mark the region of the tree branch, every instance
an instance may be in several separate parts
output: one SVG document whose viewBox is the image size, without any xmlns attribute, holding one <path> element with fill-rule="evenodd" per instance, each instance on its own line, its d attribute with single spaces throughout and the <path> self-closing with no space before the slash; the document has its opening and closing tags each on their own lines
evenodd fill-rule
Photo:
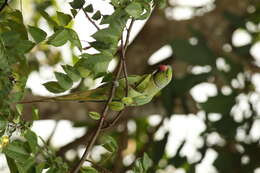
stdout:
<svg viewBox="0 0 260 173">
<path fill-rule="evenodd" d="M 98 137 L 100 133 L 104 122 L 106 117 L 109 110 L 109 103 L 111 103 L 113 98 L 115 94 L 116 88 L 116 83 L 114 82 L 112 83 L 112 87 L 111 89 L 109 98 L 102 112 L 101 117 L 99 121 L 98 126 L 91 137 L 90 141 L 87 143 L 86 148 L 83 154 L 83 155 L 80 160 L 75 166 L 72 170 L 71 173 L 77 173 L 82 165 L 86 159 L 89 153 L 91 148 L 92 148 Z M 123 63 L 120 59 L 120 65 L 119 63 L 118 69 L 116 75 L 116 77 L 114 81 L 116 81 L 119 79 L 122 69 Z"/>
<path fill-rule="evenodd" d="M 101 30 L 100 29 L 96 23 L 90 18 L 87 12 L 85 12 L 83 8 L 81 8 L 87 18 L 94 26 L 97 30 Z"/>
</svg>

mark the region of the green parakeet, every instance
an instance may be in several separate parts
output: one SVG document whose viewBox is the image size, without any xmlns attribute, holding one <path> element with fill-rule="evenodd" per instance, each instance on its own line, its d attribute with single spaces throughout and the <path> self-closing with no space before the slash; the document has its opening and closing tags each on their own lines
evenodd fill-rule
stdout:
<svg viewBox="0 0 260 173">
<path fill-rule="evenodd" d="M 116 106 L 117 102 L 119 105 L 120 103 L 127 106 L 136 106 L 143 105 L 150 102 L 154 96 L 170 82 L 172 78 L 172 68 L 168 65 L 161 65 L 158 69 L 151 74 L 147 74 L 140 76 L 136 75 L 128 76 L 127 80 L 129 85 L 128 90 L 128 97 L 125 97 L 125 91 L 126 85 L 125 78 L 120 79 L 116 88 L 115 95 L 111 104 L 111 106 Z M 54 101 L 78 101 L 85 102 L 83 101 L 92 102 L 104 102 L 108 99 L 111 86 L 111 83 L 107 83 L 97 88 L 90 90 L 77 92 L 62 96 L 53 97 L 49 98 L 45 98 L 37 100 L 18 102 L 21 103 L 47 102 Z"/>
</svg>

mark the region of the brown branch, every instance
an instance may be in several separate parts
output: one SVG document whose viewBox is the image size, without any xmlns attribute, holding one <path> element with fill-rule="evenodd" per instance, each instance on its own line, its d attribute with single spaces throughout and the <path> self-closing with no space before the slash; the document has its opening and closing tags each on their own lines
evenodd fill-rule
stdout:
<svg viewBox="0 0 260 173">
<path fill-rule="evenodd" d="M 86 13 L 82 7 L 82 10 L 87 18 L 94 26 L 97 30 L 101 30 L 100 29 L 96 23 L 90 18 L 87 12 Z"/>
<path fill-rule="evenodd" d="M 125 81 L 125 86 L 126 84 L 125 91 L 125 95 L 127 98 L 128 94 L 129 86 L 127 77 L 128 77 L 127 71 L 126 58 L 125 56 L 126 52 L 129 42 L 130 35 L 131 31 L 134 21 L 134 19 L 131 19 L 131 21 L 129 27 L 128 29 L 127 27 L 127 32 L 125 44 L 123 39 L 123 35 L 122 33 L 121 40 L 121 59 L 123 63 L 123 70 Z"/>
<path fill-rule="evenodd" d="M 64 154 L 69 150 L 75 148 L 81 144 L 85 142 L 86 144 L 86 141 L 89 141 L 89 137 L 93 132 L 93 130 L 89 131 L 88 131 L 82 136 L 67 144 L 60 148 L 58 152 L 57 151 L 57 155 L 58 155 L 64 158 Z M 104 122 L 102 129 L 100 130 L 104 131 L 108 130 L 112 127 L 114 127 L 123 114 L 124 110 L 123 110 L 119 112 L 118 112 L 114 119 L 111 121 L 105 124 Z"/>
<path fill-rule="evenodd" d="M 122 34 L 121 38 L 121 52 L 120 63 L 117 70 L 116 77 L 112 85 L 109 98 L 102 112 L 102 114 L 98 124 L 98 126 L 94 132 L 91 137 L 90 142 L 88 142 L 85 150 L 78 164 L 72 169 L 71 173 L 77 173 L 87 157 L 91 149 L 98 137 L 103 127 L 103 125 L 109 109 L 109 103 L 111 103 L 115 94 L 116 90 L 116 84 L 115 82 L 119 79 L 122 69 L 124 74 L 126 88 L 125 86 L 125 95 L 128 96 L 128 89 L 129 89 L 127 77 L 127 68 L 125 60 L 125 56 L 126 50 L 128 46 L 128 42 L 130 35 L 131 30 L 134 20 L 132 19 L 128 30 L 127 31 L 126 41 L 124 45 L 123 34 Z M 112 123 L 107 127 L 110 127 L 120 118 L 123 111 L 120 111 Z M 88 19 L 93 22 L 93 24 L 99 31 L 99 27 L 95 25 L 95 24 L 89 17 L 85 11 L 83 10 Z"/>
<path fill-rule="evenodd" d="M 129 26 L 129 28 L 127 28 L 127 34 L 125 43 L 124 47 L 124 51 L 125 49 L 126 51 L 129 44 L 130 33 L 132 29 L 132 27 L 134 23 L 135 20 L 133 19 L 132 18 Z"/>
<path fill-rule="evenodd" d="M 127 72 L 127 68 L 125 60 L 125 48 L 123 38 L 123 34 L 121 37 L 121 60 L 123 64 L 123 72 L 125 80 L 125 86 L 126 84 L 125 91 L 125 95 L 127 98 L 128 94 L 129 86 L 127 76 L 128 76 Z M 129 35 L 128 33 L 127 35 Z"/>
<path fill-rule="evenodd" d="M 112 83 L 112 87 L 111 89 L 109 98 L 102 112 L 101 117 L 99 121 L 98 126 L 95 130 L 92 136 L 91 137 L 89 142 L 87 143 L 86 148 L 83 154 L 83 155 L 80 160 L 75 166 L 72 170 L 71 173 L 77 173 L 87 157 L 90 151 L 90 150 L 96 141 L 100 133 L 104 122 L 108 112 L 109 108 L 109 103 L 111 103 L 113 98 L 115 94 L 116 88 L 116 83 L 114 82 Z M 121 71 L 122 71 L 123 62 L 120 59 L 120 65 L 119 63 L 118 69 L 116 75 L 115 81 L 117 81 L 119 79 Z"/>
</svg>

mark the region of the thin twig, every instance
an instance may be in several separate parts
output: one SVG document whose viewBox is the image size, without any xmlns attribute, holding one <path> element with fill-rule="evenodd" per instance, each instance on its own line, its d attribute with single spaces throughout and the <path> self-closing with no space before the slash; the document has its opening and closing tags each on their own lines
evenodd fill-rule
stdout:
<svg viewBox="0 0 260 173">
<path fill-rule="evenodd" d="M 82 7 L 82 10 L 89 21 L 94 25 L 97 30 L 101 30 L 100 29 L 96 23 L 90 18 L 87 12 L 86 13 Z"/>
<path fill-rule="evenodd" d="M 125 43 L 124 47 L 124 51 L 125 49 L 126 51 L 129 44 L 129 41 L 130 35 L 132 28 L 133 25 L 135 20 L 133 19 L 132 18 L 128 29 L 127 30 L 127 34 Z"/>
<path fill-rule="evenodd" d="M 126 87 L 125 88 L 125 94 L 126 98 L 128 95 L 129 86 L 128 81 L 128 77 L 127 79 L 128 75 L 127 72 L 127 68 L 125 60 L 125 48 L 123 38 L 123 34 L 121 37 L 121 60 L 123 64 L 123 71 L 125 82 Z"/>
<path fill-rule="evenodd" d="M 80 160 L 72 170 L 71 173 L 77 173 L 82 165 L 86 159 L 90 151 L 90 150 L 96 141 L 100 133 L 104 122 L 108 112 L 109 108 L 109 103 L 111 103 L 113 98 L 115 94 L 116 88 L 116 84 L 117 83 L 113 82 L 108 101 L 107 101 L 105 106 L 102 112 L 102 114 L 98 124 L 98 126 L 91 137 L 89 142 L 88 142 L 85 150 L 83 154 L 83 155 Z M 119 63 L 118 72 L 117 70 L 115 81 L 117 81 L 119 79 L 121 71 L 122 71 L 123 62 L 120 59 L 120 65 Z"/>
<path fill-rule="evenodd" d="M 127 32 L 125 44 L 124 42 L 123 35 L 122 33 L 121 40 L 121 58 L 123 62 L 123 70 L 125 81 L 125 86 L 126 84 L 125 91 L 125 95 L 127 98 L 128 94 L 129 86 L 127 76 L 128 78 L 127 69 L 126 62 L 126 58 L 125 56 L 129 41 L 130 35 L 131 30 L 134 22 L 134 18 L 133 20 L 132 18 L 129 26 L 129 28 L 127 28 Z"/>
</svg>

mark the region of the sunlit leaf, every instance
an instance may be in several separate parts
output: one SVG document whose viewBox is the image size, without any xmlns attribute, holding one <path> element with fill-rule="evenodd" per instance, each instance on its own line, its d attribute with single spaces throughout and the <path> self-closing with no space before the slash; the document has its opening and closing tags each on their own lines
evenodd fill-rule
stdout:
<svg viewBox="0 0 260 173">
<path fill-rule="evenodd" d="M 18 141 L 15 141 L 11 143 L 7 145 L 8 146 L 4 148 L 3 152 L 9 157 L 20 162 L 24 162 L 28 159 L 30 155 L 29 154 L 24 147 L 22 143 Z"/>
<path fill-rule="evenodd" d="M 48 13 L 41 9 L 38 9 L 38 12 L 46 19 L 49 24 L 53 26 L 57 26 L 58 25 L 57 22 L 53 19 L 52 18 Z"/>
<path fill-rule="evenodd" d="M 37 141 L 37 136 L 33 131 L 29 130 L 28 129 L 24 135 L 28 142 L 31 150 L 34 154 L 35 153 L 37 152 L 37 146 L 38 148 Z"/>
<path fill-rule="evenodd" d="M 94 11 L 93 8 L 92 4 L 90 4 L 84 8 L 84 11 L 87 12 L 92 13 Z"/>
<path fill-rule="evenodd" d="M 101 14 L 100 11 L 97 11 L 92 17 L 92 19 L 97 20 L 101 18 Z"/>
<path fill-rule="evenodd" d="M 86 167 L 83 167 L 80 169 L 80 173 L 99 173 L 95 168 L 88 166 L 84 166 Z"/>
<path fill-rule="evenodd" d="M 67 29 L 61 29 L 57 31 L 51 36 L 50 36 L 47 42 L 48 44 L 58 47 L 64 45 L 70 38 L 70 34 Z"/>
<path fill-rule="evenodd" d="M 65 26 L 69 24 L 72 19 L 73 18 L 69 15 L 61 12 L 57 12 L 57 16 L 59 23 L 63 26 Z"/>
<path fill-rule="evenodd" d="M 140 17 L 143 11 L 142 5 L 138 2 L 133 2 L 129 4 L 125 9 L 126 12 L 131 16 L 135 18 L 136 18 Z"/>
<path fill-rule="evenodd" d="M 67 74 L 70 78 L 70 80 L 71 78 L 74 82 L 79 80 L 80 79 L 80 75 L 78 71 L 76 69 L 69 65 L 63 65 L 62 67 Z"/>
<path fill-rule="evenodd" d="M 79 9 L 82 8 L 85 3 L 85 0 L 72 0 L 74 1 L 70 2 L 71 7 L 75 9 Z"/>
<path fill-rule="evenodd" d="M 63 73 L 55 72 L 55 76 L 57 79 L 59 84 L 62 88 L 66 90 L 70 88 L 71 88 L 71 87 L 73 83 L 73 82 L 67 75 Z"/>
<path fill-rule="evenodd" d="M 36 43 L 38 43 L 42 41 L 46 38 L 47 34 L 46 32 L 39 28 L 33 26 L 29 26 L 28 29 L 28 30 Z"/>
<path fill-rule="evenodd" d="M 89 117 L 93 119 L 94 120 L 99 120 L 101 116 L 98 112 L 92 112 L 94 111 L 88 113 Z"/>
<path fill-rule="evenodd" d="M 107 149 L 109 152 L 113 153 L 117 150 L 118 146 L 116 141 L 113 137 L 109 136 L 105 136 L 103 140 L 104 141 L 106 142 L 103 144 L 103 147 Z"/>
<path fill-rule="evenodd" d="M 60 93 L 65 91 L 59 84 L 59 83 L 52 81 L 50 82 L 48 82 L 43 84 L 48 91 L 55 93 Z"/>
<path fill-rule="evenodd" d="M 82 46 L 79 38 L 77 33 L 72 29 L 68 29 L 69 37 L 70 42 L 74 45 L 79 48 L 80 51 L 82 51 Z"/>
<path fill-rule="evenodd" d="M 142 164 L 145 171 L 147 171 L 152 165 L 152 161 L 149 156 L 145 153 L 144 154 L 142 160 Z"/>
</svg>

